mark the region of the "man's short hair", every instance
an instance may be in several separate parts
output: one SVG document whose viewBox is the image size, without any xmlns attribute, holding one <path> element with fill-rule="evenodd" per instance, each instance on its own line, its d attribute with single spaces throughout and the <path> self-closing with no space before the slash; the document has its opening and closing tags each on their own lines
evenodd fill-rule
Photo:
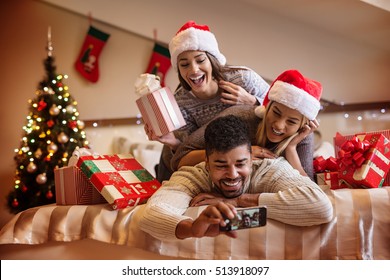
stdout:
<svg viewBox="0 0 390 280">
<path fill-rule="evenodd" d="M 243 145 L 247 145 L 249 153 L 251 151 L 251 140 L 249 134 L 249 130 L 247 124 L 242 120 L 238 117 L 233 115 L 226 115 L 228 116 L 219 117 L 210 122 L 206 128 L 205 133 L 205 146 L 206 156 L 209 156 L 212 152 L 216 151 L 221 152 L 227 152 L 239 146 Z"/>
</svg>

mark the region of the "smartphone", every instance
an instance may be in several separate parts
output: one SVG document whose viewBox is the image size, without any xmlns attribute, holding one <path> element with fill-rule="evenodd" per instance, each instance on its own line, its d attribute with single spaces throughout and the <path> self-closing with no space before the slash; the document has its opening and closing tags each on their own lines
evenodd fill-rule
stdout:
<svg viewBox="0 0 390 280">
<path fill-rule="evenodd" d="M 257 227 L 261 227 L 266 225 L 267 217 L 267 209 L 265 206 L 257 207 L 241 208 L 237 208 L 237 215 L 232 219 L 225 219 L 226 226 L 220 228 L 221 231 L 228 231 L 245 229 Z"/>
</svg>

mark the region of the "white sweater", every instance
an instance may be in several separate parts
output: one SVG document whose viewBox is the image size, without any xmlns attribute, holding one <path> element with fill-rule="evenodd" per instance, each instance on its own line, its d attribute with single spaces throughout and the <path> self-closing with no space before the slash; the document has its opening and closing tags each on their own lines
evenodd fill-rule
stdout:
<svg viewBox="0 0 390 280">
<path fill-rule="evenodd" d="M 260 193 L 258 205 L 267 207 L 267 218 L 274 219 L 287 224 L 302 226 L 307 226 L 325 223 L 330 221 L 333 215 L 332 205 L 327 195 L 322 191 L 320 187 L 307 177 L 302 176 L 282 157 L 275 159 L 266 159 L 253 162 L 251 179 L 244 187 L 246 193 Z M 213 186 L 209 178 L 208 172 L 205 168 L 204 162 L 194 166 L 186 166 L 175 172 L 169 181 L 165 181 L 160 189 L 150 198 L 145 206 L 141 207 L 136 213 L 138 217 L 140 229 L 161 240 L 169 240 L 176 239 L 175 233 L 177 224 L 181 221 L 190 218 L 183 215 L 189 206 L 193 197 L 202 192 L 213 192 Z"/>
</svg>

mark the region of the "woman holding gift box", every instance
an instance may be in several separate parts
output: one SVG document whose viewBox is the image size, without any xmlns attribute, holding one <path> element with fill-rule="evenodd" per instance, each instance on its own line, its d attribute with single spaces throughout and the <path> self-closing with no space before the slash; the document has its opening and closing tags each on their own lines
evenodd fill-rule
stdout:
<svg viewBox="0 0 390 280">
<path fill-rule="evenodd" d="M 287 70 L 277 77 L 271 86 L 266 96 L 262 106 L 258 106 L 254 112 L 246 112 L 246 115 L 240 114 L 252 128 L 253 158 L 274 158 L 281 155 L 285 157 L 293 167 L 302 174 L 314 179 L 313 168 L 314 139 L 313 132 L 319 125 L 316 118 L 320 108 L 320 97 L 322 93 L 322 87 L 319 82 L 306 78 L 298 70 Z M 204 160 L 205 156 L 204 150 L 204 130 L 199 130 L 186 139 L 186 141 L 179 148 L 172 159 L 172 167 L 177 169 L 185 165 L 193 165 Z M 257 132 L 253 133 L 254 127 L 258 127 Z M 256 114 L 258 118 L 253 117 Z"/>
<path fill-rule="evenodd" d="M 161 181 L 170 177 L 171 171 L 166 169 L 170 164 L 170 160 L 173 151 L 175 151 L 186 137 L 213 119 L 217 114 L 234 105 L 240 104 L 261 105 L 269 86 L 267 82 L 252 70 L 246 67 L 227 66 L 225 57 L 219 50 L 217 40 L 207 25 L 198 25 L 192 20 L 183 25 L 172 39 L 169 45 L 172 66 L 178 73 L 180 84 L 174 94 L 185 121 L 186 125 L 175 132 L 159 137 L 152 135 L 146 127 L 149 138 L 160 141 L 164 146 L 162 157 L 159 166 L 158 179 Z"/>
</svg>

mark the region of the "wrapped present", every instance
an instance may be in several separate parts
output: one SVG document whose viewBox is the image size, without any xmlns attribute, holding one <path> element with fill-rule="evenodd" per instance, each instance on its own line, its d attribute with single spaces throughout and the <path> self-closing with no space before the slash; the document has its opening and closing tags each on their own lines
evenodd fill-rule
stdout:
<svg viewBox="0 0 390 280">
<path fill-rule="evenodd" d="M 95 204 L 108 203 L 105 199 L 99 192 L 91 183 L 83 173 L 77 167 L 73 166 L 65 166 L 67 167 L 58 168 L 54 170 L 56 201 L 56 205 L 82 205 Z"/>
<path fill-rule="evenodd" d="M 349 188 L 349 185 L 345 184 L 342 180 L 339 179 L 338 171 L 334 171 L 332 172 L 328 172 L 316 173 L 316 181 L 318 185 L 326 185 L 330 186 L 330 189 L 335 190 L 345 188 Z"/>
<path fill-rule="evenodd" d="M 174 96 L 168 87 L 164 87 L 143 96 L 142 96 L 135 101 L 141 113 L 144 123 L 147 124 L 148 129 L 152 130 L 155 136 L 161 136 L 173 131 L 185 125 L 186 123 L 179 108 Z"/>
<path fill-rule="evenodd" d="M 390 130 L 382 130 L 380 131 L 376 131 L 361 133 L 350 135 L 341 135 L 340 133 L 336 133 L 335 137 L 333 139 L 335 151 L 336 156 L 337 156 L 342 146 L 346 141 L 350 140 L 354 137 L 364 137 L 365 135 L 369 135 L 382 134 L 388 139 L 390 139 Z M 384 186 L 390 186 L 390 172 L 388 172 L 384 180 L 383 185 Z"/>
<path fill-rule="evenodd" d="M 339 178 L 345 181 L 355 187 L 363 187 L 376 188 L 381 187 L 390 168 L 390 141 L 382 134 L 361 134 L 355 136 L 350 140 L 345 141 L 338 152 L 338 158 L 340 163 Z"/>
<path fill-rule="evenodd" d="M 330 157 L 326 159 L 323 158 L 323 156 L 319 156 L 313 160 L 313 163 L 314 171 L 317 173 L 328 171 L 338 171 L 339 165 L 339 164 L 337 159 L 333 157 Z"/>
<path fill-rule="evenodd" d="M 120 209 L 129 206 L 135 206 L 146 202 L 147 200 L 161 185 L 132 155 L 125 155 L 120 154 L 116 155 L 100 155 L 80 156 L 76 166 L 85 174 L 92 184 L 112 206 L 115 209 Z"/>
</svg>

